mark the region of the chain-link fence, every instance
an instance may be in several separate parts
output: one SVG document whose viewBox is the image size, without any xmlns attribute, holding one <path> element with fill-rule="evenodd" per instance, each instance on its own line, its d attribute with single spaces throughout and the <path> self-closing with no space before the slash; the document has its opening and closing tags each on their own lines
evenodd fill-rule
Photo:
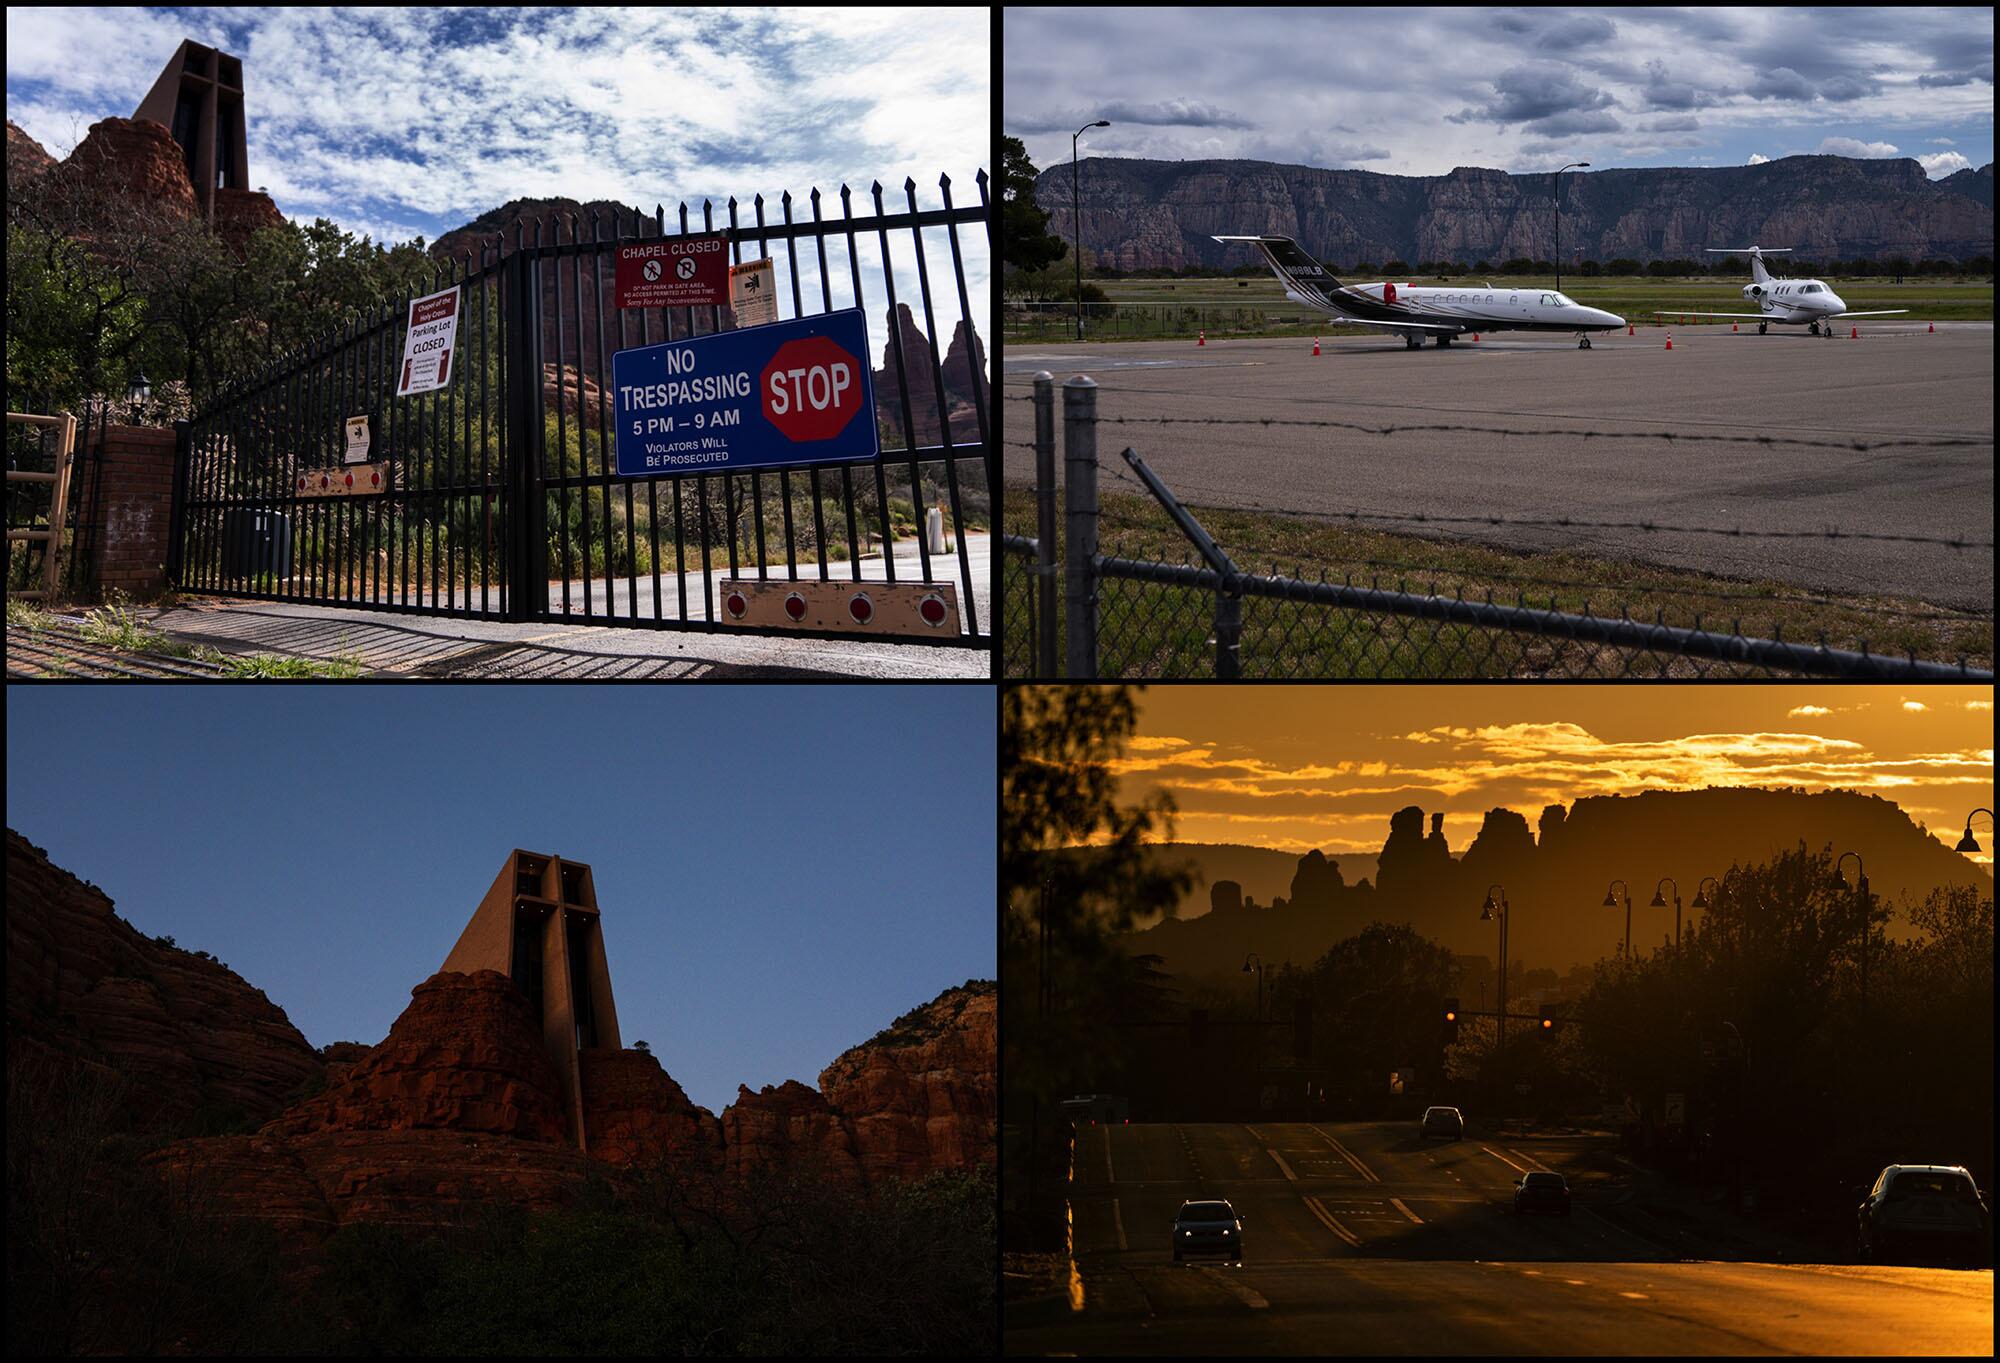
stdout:
<svg viewBox="0 0 2000 1363">
<path fill-rule="evenodd" d="M 1764 636 L 1708 626 L 1698 614 L 1687 624 L 1669 624 L 1662 608 L 1649 621 L 1620 606 L 1609 614 L 1564 607 L 1557 582 L 1523 580 L 1509 602 L 1403 577 L 1357 581 L 1245 572 L 1130 447 L 1108 469 L 1144 490 L 1180 543 L 1178 563 L 1171 553 L 1102 552 L 1095 383 L 1081 376 L 1064 384 L 1063 536 L 1057 553 L 1053 377 L 1044 373 L 1034 383 L 1036 486 L 1029 490 L 1040 534 L 1003 539 L 1004 667 L 1013 677 L 1287 679 L 1736 678 L 1805 675 L 1851 678 L 1991 680 L 1992 674 L 1960 658 L 1947 662 L 1785 638 L 1781 627 Z"/>
</svg>

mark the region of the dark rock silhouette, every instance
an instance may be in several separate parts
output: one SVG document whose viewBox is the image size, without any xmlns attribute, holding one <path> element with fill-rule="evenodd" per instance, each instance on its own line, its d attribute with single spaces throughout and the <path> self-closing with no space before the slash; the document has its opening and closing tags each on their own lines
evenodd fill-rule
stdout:
<svg viewBox="0 0 2000 1363">
<path fill-rule="evenodd" d="M 1331 910 L 1345 885 L 1337 863 L 1329 861 L 1321 851 L 1314 849 L 1301 857 L 1291 888 L 1290 904 L 1302 908 Z"/>
<path fill-rule="evenodd" d="M 1232 912 L 1240 910 L 1243 905 L 1242 887 L 1237 881 L 1223 880 L 1214 883 L 1210 890 L 1211 912 Z"/>
</svg>

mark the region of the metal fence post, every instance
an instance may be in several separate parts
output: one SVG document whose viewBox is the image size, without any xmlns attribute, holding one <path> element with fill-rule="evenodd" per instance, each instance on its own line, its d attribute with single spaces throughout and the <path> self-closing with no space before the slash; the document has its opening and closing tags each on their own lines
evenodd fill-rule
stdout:
<svg viewBox="0 0 2000 1363">
<path fill-rule="evenodd" d="M 1098 473 L 1095 426 L 1097 386 L 1088 376 L 1077 375 L 1064 383 L 1065 449 L 1064 453 L 1066 674 L 1070 679 L 1095 680 L 1097 673 L 1097 563 L 1099 523 Z"/>
<path fill-rule="evenodd" d="M 1218 680 L 1236 680 L 1240 677 L 1239 645 L 1242 622 L 1242 595 L 1232 573 L 1218 583 L 1215 607 L 1215 671 Z"/>
<path fill-rule="evenodd" d="M 1037 529 L 1037 561 L 1032 570 L 1037 584 L 1038 636 L 1036 642 L 1035 676 L 1053 681 L 1059 674 L 1056 636 L 1059 563 L 1056 551 L 1056 507 L 1054 385 L 1052 373 L 1041 370 L 1032 381 L 1035 422 Z"/>
<path fill-rule="evenodd" d="M 165 580 L 169 587 L 181 586 L 182 552 L 185 527 L 188 476 L 191 456 L 191 421 L 183 419 L 173 422 L 175 434 L 175 468 L 170 498 L 170 528 Z"/>
<path fill-rule="evenodd" d="M 518 621 L 546 616 L 548 609 L 547 539 L 543 524 L 545 510 L 539 476 L 542 431 L 536 417 L 535 401 L 540 389 L 538 279 L 532 258 L 517 237 L 516 248 L 503 265 L 506 451 L 511 462 L 506 486 L 512 513 L 505 519 L 510 576 L 506 618 Z"/>
</svg>

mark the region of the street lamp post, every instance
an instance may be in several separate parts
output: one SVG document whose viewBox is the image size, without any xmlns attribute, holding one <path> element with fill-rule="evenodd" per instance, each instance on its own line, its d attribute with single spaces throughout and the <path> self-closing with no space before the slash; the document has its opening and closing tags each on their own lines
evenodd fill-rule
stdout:
<svg viewBox="0 0 2000 1363">
<path fill-rule="evenodd" d="M 1500 1016 L 1500 1046 L 1494 1053 L 1502 1066 L 1500 1077 L 1500 1111 L 1506 1111 L 1506 991 L 1506 916 L 1508 912 L 1505 888 L 1495 883 L 1486 887 L 1486 905 L 1480 909 L 1480 922 L 1489 924 L 1496 916 L 1500 921 L 1500 984 L 1498 988 Z"/>
<path fill-rule="evenodd" d="M 1264 1013 L 1263 1002 L 1265 965 L 1260 956 L 1253 952 L 1248 955 L 1242 968 L 1242 973 L 1252 973 L 1251 960 L 1258 961 L 1254 971 L 1257 978 L 1257 1004 L 1256 1017 L 1261 1023 Z"/>
<path fill-rule="evenodd" d="M 1720 881 L 1716 877 L 1706 876 L 1698 883 L 1697 894 L 1691 905 L 1705 914 L 1716 905 L 1717 899 L 1709 896 L 1706 891 L 1706 885 L 1716 884 L 1719 897 Z M 1708 929 L 1704 927 L 1704 935 Z"/>
<path fill-rule="evenodd" d="M 1857 864 L 1857 879 L 1851 891 L 1862 909 L 1860 963 L 1860 994 L 1861 1008 L 1865 1012 L 1867 1002 L 1868 956 L 1868 943 L 1869 931 L 1868 912 L 1870 893 L 1864 865 L 1860 854 L 1850 851 L 1841 853 L 1836 862 L 1835 877 L 1842 889 L 1849 888 L 1840 870 L 1846 858 L 1853 857 Z"/>
<path fill-rule="evenodd" d="M 1100 120 L 1076 131 L 1073 135 L 1072 169 L 1073 173 L 1073 253 L 1075 257 L 1076 281 L 1077 337 L 1079 341 L 1084 339 L 1081 289 L 1080 226 L 1080 196 L 1077 159 L 1077 141 L 1082 132 L 1094 127 L 1109 127 L 1108 121 Z"/>
<path fill-rule="evenodd" d="M 1672 877 L 1662 877 L 1656 885 L 1655 895 L 1650 903 L 1650 907 L 1662 908 L 1666 907 L 1666 901 L 1659 887 L 1673 883 L 1675 890 L 1673 901 L 1676 917 L 1675 944 L 1677 952 L 1681 943 L 1682 902 L 1677 883 Z"/>
<path fill-rule="evenodd" d="M 1605 907 L 1618 907 L 1618 897 L 1613 894 L 1613 886 L 1623 892 L 1622 897 L 1626 916 L 1624 937 L 1621 946 L 1621 959 L 1629 959 L 1630 953 L 1629 947 L 1631 912 L 1629 889 L 1621 878 L 1611 882 L 1603 903 Z"/>
<path fill-rule="evenodd" d="M 1972 817 L 1979 813 L 1986 813 L 1991 821 L 1994 817 L 1992 810 L 1980 807 L 1967 816 L 1963 837 L 1954 849 L 1960 853 L 1978 853 L 1981 849 L 1972 831 Z"/>
<path fill-rule="evenodd" d="M 1555 285 L 1558 293 L 1560 290 L 1560 174 L 1569 169 L 1576 168 L 1588 168 L 1591 163 L 1573 163 L 1558 170 L 1555 174 L 1555 189 L 1556 233 L 1555 258 L 1556 276 Z"/>
</svg>

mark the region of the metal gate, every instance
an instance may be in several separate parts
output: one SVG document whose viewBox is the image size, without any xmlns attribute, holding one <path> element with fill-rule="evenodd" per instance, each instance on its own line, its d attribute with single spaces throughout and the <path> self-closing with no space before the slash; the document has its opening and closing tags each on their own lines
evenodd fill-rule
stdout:
<svg viewBox="0 0 2000 1363">
<path fill-rule="evenodd" d="M 990 647 L 987 550 L 996 487 L 986 354 L 967 286 L 967 254 L 991 277 L 986 173 L 979 172 L 979 205 L 953 206 L 949 177 L 939 177 L 942 208 L 919 209 L 915 181 L 904 183 L 905 207 L 891 213 L 877 183 L 861 217 L 843 185 L 835 218 L 814 189 L 808 219 L 797 220 L 789 192 L 772 222 L 759 195 L 748 223 L 730 198 L 723 225 L 705 201 L 696 227 L 681 204 L 677 235 L 723 234 L 734 264 L 770 256 L 793 318 L 860 306 L 867 318 L 882 454 L 859 462 L 619 477 L 611 433 L 613 352 L 723 330 L 725 308 L 616 308 L 612 294 L 617 243 L 669 235 L 666 212 L 543 219 L 482 243 L 478 255 L 440 265 L 428 293 L 458 285 L 462 296 L 452 374 L 439 392 L 396 397 L 409 300 L 291 355 L 222 394 L 189 424 L 180 457 L 170 580 L 190 592 L 458 617 L 835 637 L 861 633 L 966 647 Z M 744 595 L 773 582 L 801 583 L 800 595 L 857 583 L 922 584 L 957 611 L 853 612 L 835 628 L 730 622 Z M 369 417 L 368 464 L 343 464 L 343 422 Z M 916 281 L 920 310 L 898 296 L 898 274 Z"/>
</svg>

